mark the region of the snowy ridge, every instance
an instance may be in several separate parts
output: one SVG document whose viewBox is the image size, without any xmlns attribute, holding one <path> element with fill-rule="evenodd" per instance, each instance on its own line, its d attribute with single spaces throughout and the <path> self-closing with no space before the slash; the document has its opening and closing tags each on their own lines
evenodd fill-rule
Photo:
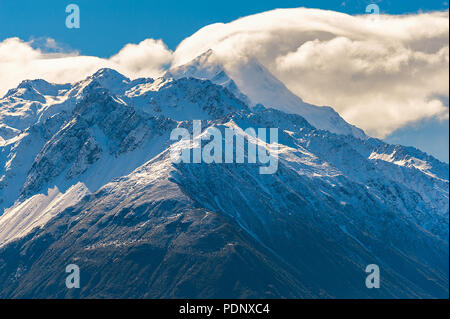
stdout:
<svg viewBox="0 0 450 319">
<path fill-rule="evenodd" d="M 168 71 L 165 76 L 174 78 L 191 77 L 210 80 L 214 83 L 224 86 L 232 92 L 239 98 L 253 106 L 261 104 L 267 107 L 278 109 L 288 113 L 298 114 L 302 116 L 315 127 L 339 134 L 351 135 L 363 139 L 367 138 L 362 130 L 346 122 L 330 107 L 320 107 L 303 102 L 300 98 L 287 89 L 285 85 L 275 77 L 262 65 L 254 59 L 250 59 L 244 64 L 231 68 L 222 63 L 212 50 L 209 50 L 202 55 L 198 57 L 188 64 L 176 67 Z"/>
<path fill-rule="evenodd" d="M 227 73 L 221 65 L 208 63 L 212 53 L 208 53 L 158 79 L 129 79 L 111 69 L 103 69 L 84 80 L 73 84 L 56 85 L 40 80 L 24 82 L 0 99 L 0 267 L 0 297 L 60 296 L 59 284 L 47 285 L 34 296 L 34 291 L 44 283 L 29 278 L 55 278 L 49 274 L 54 267 L 63 267 L 66 260 L 77 260 L 91 278 L 101 266 L 108 281 L 89 281 L 82 297 L 273 297 L 432 298 L 448 296 L 449 166 L 414 148 L 392 145 L 368 137 L 344 121 L 331 109 L 307 105 L 284 89 L 260 66 L 251 61 L 241 76 Z M 278 128 L 278 171 L 272 175 L 260 175 L 258 164 L 174 164 L 169 156 L 172 147 L 192 149 L 192 145 L 183 141 L 170 141 L 170 132 L 177 127 L 192 128 L 192 120 L 202 120 L 203 133 L 214 127 L 222 132 L 231 127 L 241 134 L 247 128 Z M 369 263 L 378 263 L 383 270 L 384 290 L 367 290 L 358 275 Z M 130 281 L 126 273 L 132 267 L 140 267 L 142 274 Z M 280 105 L 258 105 L 257 97 L 270 102 L 275 93 Z M 272 147 L 256 137 L 247 142 L 267 148 Z M 230 275 L 230 269 L 241 270 Z"/>
</svg>

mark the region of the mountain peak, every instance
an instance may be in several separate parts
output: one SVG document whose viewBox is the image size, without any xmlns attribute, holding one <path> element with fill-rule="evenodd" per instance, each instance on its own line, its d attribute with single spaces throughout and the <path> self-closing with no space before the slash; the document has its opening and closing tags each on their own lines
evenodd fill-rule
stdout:
<svg viewBox="0 0 450 319">
<path fill-rule="evenodd" d="M 293 93 L 262 64 L 255 58 L 248 57 L 240 61 L 233 61 L 233 63 L 228 63 L 219 57 L 214 51 L 210 49 L 186 64 L 171 69 L 166 73 L 166 77 L 180 78 L 183 77 L 192 77 L 202 79 L 208 79 L 214 83 L 225 87 L 237 97 L 247 103 L 251 107 L 259 105 L 280 110 L 289 113 L 301 115 L 311 124 L 317 128 L 327 130 L 333 133 L 347 135 L 351 135 L 361 139 L 367 138 L 364 132 L 360 129 L 348 123 L 336 112 L 330 107 L 317 106 L 306 103 L 299 97 Z"/>
<path fill-rule="evenodd" d="M 35 79 L 33 80 L 25 80 L 20 83 L 16 88 L 11 89 L 6 93 L 4 97 L 8 97 L 14 95 L 21 98 L 29 100 L 36 100 L 39 96 L 48 95 L 57 96 L 60 90 L 67 89 L 70 87 L 70 84 L 59 84 L 51 83 L 43 79 Z"/>
<path fill-rule="evenodd" d="M 18 86 L 18 88 L 28 88 L 33 87 L 33 88 L 53 85 L 43 79 L 35 79 L 33 80 L 23 80 Z"/>
<path fill-rule="evenodd" d="M 129 79 L 117 71 L 113 69 L 109 68 L 101 68 L 90 77 L 95 78 L 112 78 L 121 79 L 129 81 Z"/>
<path fill-rule="evenodd" d="M 127 85 L 130 83 L 130 79 L 126 77 L 117 71 L 109 68 L 102 68 L 92 75 L 88 77 L 88 81 L 97 82 L 101 86 L 108 89 L 111 93 L 115 94 L 122 93 Z"/>
<path fill-rule="evenodd" d="M 192 77 L 204 80 L 210 80 L 220 73 L 225 72 L 224 66 L 219 60 L 212 49 L 208 50 L 194 59 L 190 62 L 186 64 L 172 68 L 166 73 L 165 77 L 172 77 L 176 79 L 183 77 Z"/>
</svg>

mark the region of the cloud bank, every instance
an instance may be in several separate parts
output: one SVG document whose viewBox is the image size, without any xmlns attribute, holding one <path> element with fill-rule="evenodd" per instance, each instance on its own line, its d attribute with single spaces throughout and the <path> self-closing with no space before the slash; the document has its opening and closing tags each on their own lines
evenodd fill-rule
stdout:
<svg viewBox="0 0 450 319">
<path fill-rule="evenodd" d="M 189 61 L 211 47 L 230 68 L 249 58 L 256 58 L 295 93 L 308 103 L 331 106 L 349 122 L 362 128 L 370 135 L 383 138 L 397 129 L 418 121 L 431 118 L 448 119 L 449 73 L 449 12 L 424 13 L 400 16 L 378 15 L 353 16 L 331 11 L 299 8 L 275 10 L 242 18 L 227 24 L 220 23 L 206 26 L 182 42 L 173 53 L 161 40 L 147 39 L 138 44 L 128 44 L 120 52 L 108 59 L 82 56 L 71 53 L 45 53 L 16 38 L 7 39 L 0 43 L 0 95 L 24 79 L 41 77 L 54 82 L 68 82 L 78 80 L 94 72 L 101 67 L 111 67 L 133 78 L 141 76 L 155 77 L 163 74 L 168 65 L 180 65 Z"/>
<path fill-rule="evenodd" d="M 58 45 L 53 39 L 48 39 L 43 43 L 39 43 L 40 48 L 35 48 L 35 41 L 26 42 L 18 38 L 8 38 L 0 43 L 0 96 L 4 95 L 8 89 L 14 88 L 23 80 L 41 78 L 54 83 L 65 83 L 79 81 L 94 73 L 100 68 L 109 67 L 133 78 L 142 77 L 157 77 L 163 74 L 167 65 L 171 63 L 172 53 L 161 40 L 147 39 L 137 44 L 127 44 L 115 55 L 107 59 L 91 56 L 83 56 L 75 52 L 60 52 Z M 56 52 L 47 52 L 51 49 Z"/>
</svg>

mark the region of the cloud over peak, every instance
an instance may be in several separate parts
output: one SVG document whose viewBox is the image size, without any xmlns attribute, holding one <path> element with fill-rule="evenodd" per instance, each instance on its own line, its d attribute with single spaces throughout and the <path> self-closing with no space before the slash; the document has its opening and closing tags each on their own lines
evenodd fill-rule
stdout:
<svg viewBox="0 0 450 319">
<path fill-rule="evenodd" d="M 372 136 L 384 137 L 400 127 L 422 119 L 434 117 L 448 120 L 448 105 L 435 96 L 446 96 L 448 101 L 449 51 L 448 39 L 449 31 L 449 12 L 439 12 L 397 16 L 381 15 L 370 15 L 352 16 L 338 12 L 300 8 L 296 9 L 280 9 L 240 19 L 230 23 L 208 26 L 182 42 L 174 53 L 174 64 L 183 64 L 209 47 L 226 60 L 235 61 L 247 56 L 256 58 L 293 91 L 308 103 L 331 106 L 349 122 L 362 128 Z"/>
<path fill-rule="evenodd" d="M 0 97 L 9 89 L 15 87 L 23 80 L 41 78 L 51 82 L 60 83 L 65 83 L 79 81 L 94 73 L 101 68 L 112 68 L 132 78 L 141 77 L 160 77 L 165 71 L 165 67 L 172 61 L 172 53 L 161 40 L 147 39 L 137 44 L 127 44 L 116 54 L 108 59 L 91 56 L 83 56 L 76 52 L 60 50 L 55 40 L 51 39 L 41 40 L 37 43 L 43 47 L 36 47 L 36 41 L 26 42 L 18 38 L 9 38 L 0 42 Z M 53 52 L 48 52 L 50 48 Z"/>
<path fill-rule="evenodd" d="M 372 136 L 383 137 L 399 128 L 426 118 L 448 119 L 449 33 L 449 11 L 396 16 L 384 15 L 369 15 L 353 16 L 332 11 L 300 8 L 274 10 L 242 18 L 226 24 L 218 23 L 206 26 L 180 43 L 173 53 L 161 40 L 147 39 L 137 44 L 127 44 L 116 54 L 108 59 L 64 53 L 46 53 L 17 38 L 5 39 L 0 46 L 0 96 L 24 79 L 43 78 L 55 82 L 70 82 L 81 79 L 102 67 L 114 68 L 132 78 L 144 76 L 156 77 L 162 75 L 169 65 L 177 66 L 188 62 L 209 49 L 213 49 L 230 69 L 249 58 L 257 59 L 294 92 L 308 103 L 331 106 L 349 122 L 360 127 Z"/>
</svg>

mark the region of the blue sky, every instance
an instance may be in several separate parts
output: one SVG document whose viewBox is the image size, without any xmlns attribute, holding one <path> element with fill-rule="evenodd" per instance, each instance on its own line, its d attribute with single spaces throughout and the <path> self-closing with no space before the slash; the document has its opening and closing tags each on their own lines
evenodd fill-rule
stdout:
<svg viewBox="0 0 450 319">
<path fill-rule="evenodd" d="M 364 14 L 367 4 L 376 3 L 382 13 L 393 14 L 413 13 L 448 9 L 447 1 L 440 0 L 418 1 L 342 0 L 338 1 L 248 0 L 209 1 L 205 0 L 177 1 L 130 0 L 126 1 L 88 0 L 74 0 L 70 1 L 52 0 L 35 1 L 31 0 L 21 0 L 19 6 L 16 0 L 1 0 L 0 5 L 0 42 L 6 38 L 17 37 L 26 40 L 52 38 L 69 50 L 77 50 L 80 54 L 104 57 L 108 57 L 116 53 L 127 43 L 138 43 L 147 38 L 162 39 L 172 51 L 184 39 L 206 25 L 218 22 L 229 22 L 241 17 L 277 8 L 308 7 L 338 11 L 350 14 Z M 396 131 L 385 139 L 389 142 L 415 146 L 443 160 L 448 162 L 448 121 L 440 121 L 432 119 L 413 124 Z M 65 9 L 69 3 L 76 3 L 81 9 L 81 29 L 69 29 L 65 27 L 66 14 Z"/>
<path fill-rule="evenodd" d="M 146 38 L 161 38 L 173 50 L 182 40 L 204 26 L 216 22 L 228 22 L 240 17 L 277 8 L 307 7 L 331 10 L 354 14 L 364 14 L 366 6 L 371 3 L 377 3 L 382 13 L 399 14 L 423 11 L 442 10 L 449 7 L 447 2 L 442 0 L 414 1 L 383 1 L 353 0 L 327 1 L 271 0 L 233 0 L 221 1 L 199 0 L 181 1 L 129 0 L 125 1 L 91 0 L 73 0 L 69 1 L 53 0 L 23 0 L 19 2 L 14 0 L 1 0 L 0 5 L 0 40 L 15 36 L 25 40 L 43 37 L 50 37 L 77 50 L 82 54 L 106 57 L 115 53 L 127 43 L 137 43 Z M 81 29 L 66 29 L 65 24 L 66 15 L 65 8 L 69 3 L 76 3 L 81 9 Z"/>
<path fill-rule="evenodd" d="M 384 139 L 387 142 L 393 144 L 400 144 L 410 146 L 414 146 L 422 150 L 426 150 L 430 154 L 436 155 L 439 159 L 448 163 L 449 161 L 448 149 L 449 139 L 449 121 L 440 121 L 436 119 L 428 119 L 407 126 L 399 129 Z"/>
</svg>

